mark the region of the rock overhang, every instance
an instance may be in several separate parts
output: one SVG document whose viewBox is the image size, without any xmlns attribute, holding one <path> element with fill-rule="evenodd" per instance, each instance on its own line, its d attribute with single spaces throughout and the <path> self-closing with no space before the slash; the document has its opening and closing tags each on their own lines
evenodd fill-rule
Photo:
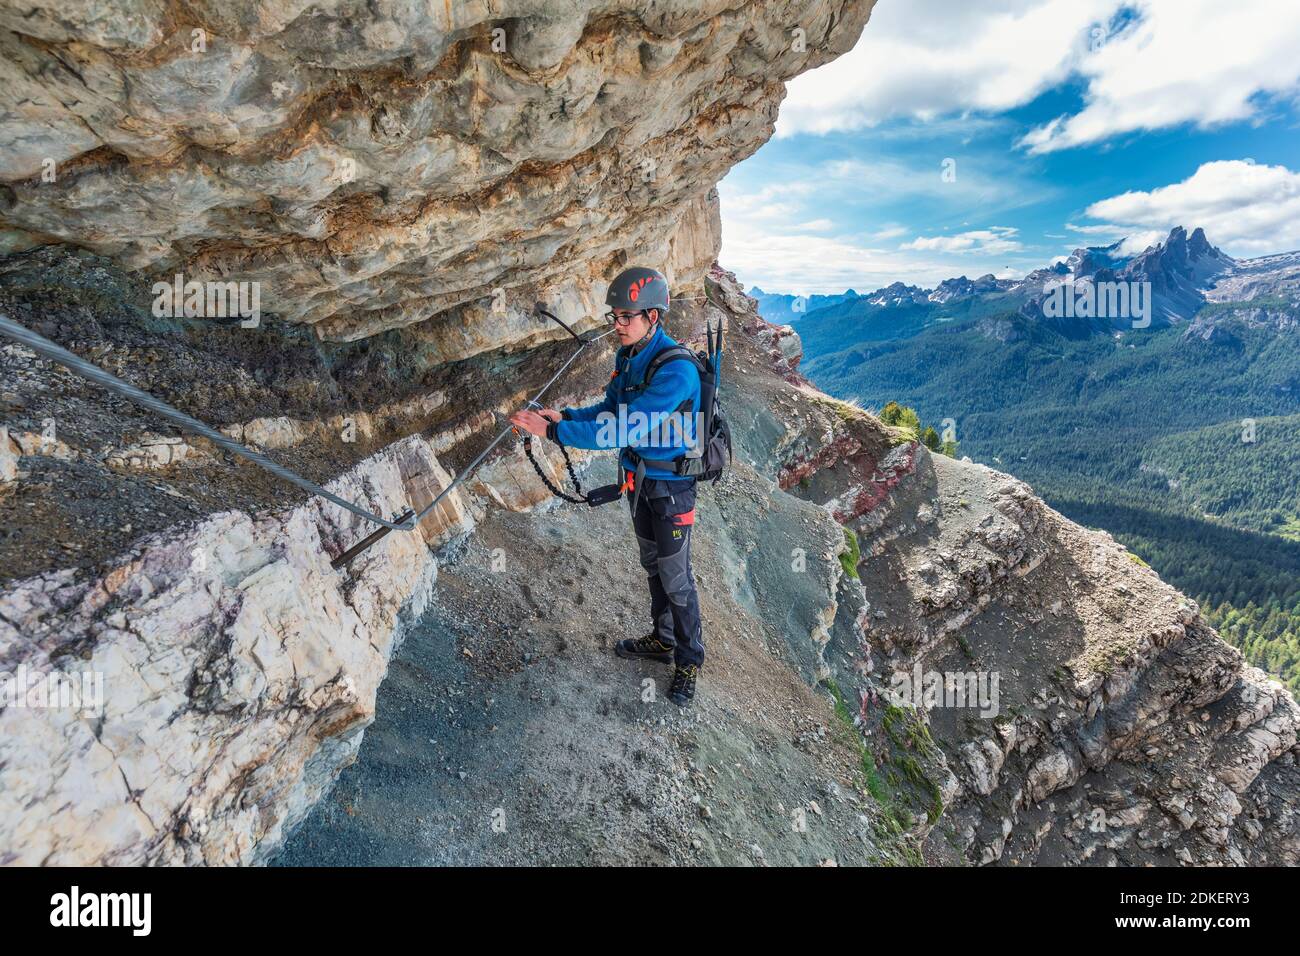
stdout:
<svg viewBox="0 0 1300 956">
<path fill-rule="evenodd" d="M 582 307 L 629 255 L 664 264 L 676 286 L 693 284 L 709 262 L 680 262 L 682 228 L 717 180 L 770 137 L 786 80 L 851 48 L 871 11 L 868 0 L 645 3 L 640 0 L 278 4 L 251 1 L 174 6 L 151 0 L 121 0 L 70 11 L 39 4 L 24 14 L 0 12 L 5 136 L 0 141 L 0 244 L 8 252 L 47 242 L 75 242 L 152 278 L 257 281 L 266 311 L 314 326 L 321 339 L 347 341 L 418 323 L 474 325 L 493 302 L 525 303 L 543 292 Z"/>
</svg>

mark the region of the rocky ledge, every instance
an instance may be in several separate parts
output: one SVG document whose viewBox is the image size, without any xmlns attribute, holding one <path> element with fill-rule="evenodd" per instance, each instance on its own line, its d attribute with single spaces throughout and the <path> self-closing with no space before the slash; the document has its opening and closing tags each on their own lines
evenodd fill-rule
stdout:
<svg viewBox="0 0 1300 956">
<path fill-rule="evenodd" d="M 1081 529 L 1050 510 L 1022 482 L 979 465 L 938 456 L 861 409 L 821 394 L 791 372 L 786 332 L 766 326 L 729 274 L 715 267 L 705 279 L 710 298 L 673 316 L 679 335 L 700 334 L 705 319 L 725 318 L 734 335 L 724 380 L 740 456 L 735 474 L 704 496 L 700 570 L 713 656 L 695 720 L 677 733 L 696 741 L 749 741 L 776 763 L 742 794 L 730 790 L 734 852 L 703 816 L 667 852 L 674 861 L 751 859 L 751 843 L 791 862 L 917 860 L 980 863 L 1277 863 L 1297 861 L 1297 703 L 1214 635 L 1189 603 L 1103 533 Z M 381 681 L 409 623 L 427 609 L 443 615 L 439 568 L 449 576 L 446 607 L 483 626 L 516 603 L 535 624 L 525 639 L 487 625 L 454 638 L 492 698 L 524 668 L 533 690 L 610 682 L 609 622 L 634 619 L 641 584 L 634 559 L 616 560 L 624 515 L 567 508 L 557 524 L 547 493 L 515 447 L 493 459 L 414 535 L 392 534 L 344 573 L 328 560 L 367 530 L 337 508 L 312 499 L 290 508 L 216 511 L 135 540 L 110 558 L 12 581 L 0 593 L 0 660 L 7 671 L 101 673 L 108 691 L 100 714 L 7 707 L 0 715 L 0 820 L 9 863 L 257 862 L 273 853 L 357 754 L 362 730 L 374 720 Z M 439 457 L 464 462 L 492 418 L 485 408 L 460 421 L 392 442 L 348 468 L 330 487 L 382 511 L 428 500 L 450 477 Z M 599 734 L 564 736 L 548 720 L 528 738 L 530 763 L 513 785 L 533 792 L 555 766 L 580 771 Z M 822 842 L 776 841 L 790 821 L 754 819 L 757 806 L 774 793 L 824 810 Z M 652 823 L 616 810 L 621 791 L 596 767 L 629 860 L 646 858 L 637 840 Z M 571 524 L 575 535 L 558 565 L 513 558 L 502 575 L 491 542 L 509 541 L 511 555 L 554 553 L 550 535 Z M 920 690 L 927 674 L 973 676 L 983 691 L 960 703 Z M 801 750 L 827 782 L 801 797 L 782 780 Z M 199 487 L 183 461 L 148 471 L 175 496 L 194 497 Z M 518 862 L 587 858 L 592 845 L 576 842 L 563 857 L 552 844 L 513 848 Z M 648 715 L 621 705 L 605 712 L 610 734 L 637 732 Z M 437 859 L 500 859 L 440 834 Z M 68 462 L 21 454 L 22 482 Z M 563 567 L 601 567 L 610 580 L 591 592 Z M 601 387 L 595 366 L 571 384 L 575 401 Z M 770 753 L 756 742 L 774 733 L 796 749 Z M 551 651 L 538 654 L 539 629 L 558 628 Z M 900 677 L 919 679 L 913 699 L 900 699 Z M 637 699 L 644 686 L 633 672 L 626 693 Z M 472 812 L 448 796 L 443 812 Z M 436 685 L 424 706 L 441 709 Z"/>
</svg>

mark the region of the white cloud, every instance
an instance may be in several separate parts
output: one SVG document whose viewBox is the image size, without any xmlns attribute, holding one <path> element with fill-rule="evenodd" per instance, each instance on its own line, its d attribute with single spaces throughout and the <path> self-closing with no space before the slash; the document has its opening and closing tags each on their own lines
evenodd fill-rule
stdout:
<svg viewBox="0 0 1300 956">
<path fill-rule="evenodd" d="M 960 274 L 979 275 L 992 272 L 1000 277 L 1018 277 L 1038 263 L 1011 265 L 999 254 L 1006 249 L 979 248 L 979 240 L 972 240 L 977 248 L 951 251 L 941 248 L 891 249 L 870 245 L 871 237 L 827 236 L 791 232 L 779 233 L 758 229 L 730 214 L 724 197 L 723 214 L 723 242 L 719 260 L 738 275 L 744 285 L 757 284 L 763 288 L 801 294 L 840 292 L 851 287 L 865 293 L 898 281 L 928 287 Z M 984 231 L 994 244 L 1006 241 L 990 230 Z"/>
<path fill-rule="evenodd" d="M 847 239 L 817 236 L 808 234 L 762 235 L 734 228 L 734 220 L 724 215 L 724 240 L 720 260 L 726 268 L 735 272 L 746 286 L 756 283 L 765 289 L 804 294 L 841 292 L 847 288 L 870 291 L 897 281 L 930 286 L 956 273 L 952 268 L 928 257 L 913 257 L 895 251 L 860 245 Z"/>
<path fill-rule="evenodd" d="M 1123 256 L 1130 256 L 1140 254 L 1148 248 L 1163 242 L 1168 236 L 1168 230 L 1146 230 L 1133 233 L 1126 236 L 1117 249 L 1116 254 Z"/>
<path fill-rule="evenodd" d="M 1124 228 L 1111 224 L 1099 224 L 1079 225 L 1067 222 L 1066 226 L 1067 230 L 1088 236 L 1099 236 L 1117 238 L 1125 232 Z"/>
<path fill-rule="evenodd" d="M 951 0 L 879 0 L 858 44 L 847 54 L 792 81 L 776 126 L 776 136 L 867 128 L 890 118 L 911 117 L 928 120 L 966 111 L 999 112 L 1021 105 L 1068 78 L 1088 51 L 1089 27 L 1109 19 L 1124 0 Z"/>
<path fill-rule="evenodd" d="M 720 186 L 721 193 L 727 197 L 728 213 L 747 220 L 791 221 L 805 214 L 805 207 L 799 199 L 815 191 L 815 184 L 797 180 L 791 180 L 771 184 L 752 192 L 745 192 L 735 189 L 724 181 Z"/>
<path fill-rule="evenodd" d="M 1066 222 L 1067 230 L 1077 233 L 1081 238 L 1077 241 L 1089 245 L 1110 245 L 1118 241 L 1119 245 L 1115 253 L 1124 256 L 1137 254 L 1167 238 L 1168 229 L 1162 230 L 1154 229 L 1150 230 L 1110 223 L 1081 225 Z"/>
<path fill-rule="evenodd" d="M 1165 128 L 1186 123 L 1204 126 L 1256 118 L 1261 94 L 1292 94 L 1300 84 L 1300 5 L 1292 0 L 1232 0 L 1133 0 L 1140 17 L 1079 62 L 1078 69 L 1087 84 L 1084 108 L 1076 114 L 1059 117 L 1025 136 L 1022 143 L 1036 153 L 1093 143 L 1127 132 Z"/>
<path fill-rule="evenodd" d="M 888 180 L 890 195 L 951 192 L 955 185 L 942 183 L 937 168 L 923 174 L 897 164 L 838 160 L 799 170 L 805 178 L 788 178 L 748 190 L 729 177 L 719 184 L 724 237 L 719 260 L 746 284 L 755 283 L 766 289 L 806 294 L 839 292 L 850 286 L 864 292 L 898 281 L 929 286 L 962 273 L 1017 275 L 1038 263 L 1017 262 L 1013 268 L 1004 256 L 1022 248 L 1012 227 L 998 226 L 961 233 L 953 246 L 948 236 L 930 245 L 922 238 L 895 248 L 891 242 L 913 231 L 899 222 L 883 222 L 874 228 L 857 223 L 850 231 L 834 232 L 839 223 L 815 208 L 831 194 L 871 193 Z M 972 175 L 966 180 L 968 186 L 978 180 Z"/>
<path fill-rule="evenodd" d="M 922 197 L 940 199 L 957 207 L 987 207 L 995 205 L 1001 210 L 1032 205 L 1050 198 L 1054 188 L 1046 184 L 1025 181 L 1014 162 L 1015 157 L 976 152 L 949 157 L 935 157 L 932 163 L 907 163 L 879 157 L 829 160 L 811 170 L 811 178 L 804 184 L 812 191 L 837 190 L 847 201 L 857 197 L 881 198 Z"/>
<path fill-rule="evenodd" d="M 969 231 L 950 236 L 918 237 L 910 242 L 901 245 L 899 249 L 922 251 L 936 251 L 957 254 L 999 254 L 1023 250 L 1023 245 L 1013 238 L 1018 232 L 1016 228 L 995 226 L 989 229 Z"/>
<path fill-rule="evenodd" d="M 1141 243 L 1140 252 L 1152 235 L 1163 238 L 1172 226 L 1203 227 L 1210 242 L 1232 255 L 1243 257 L 1300 249 L 1300 175 L 1283 166 L 1258 165 L 1246 159 L 1204 163 L 1188 179 L 1149 191 L 1131 191 L 1091 204 L 1085 212 L 1089 217 L 1108 221 L 1116 234 L 1129 233 L 1126 251 Z"/>
<path fill-rule="evenodd" d="M 949 168 L 956 178 L 944 178 L 945 166 L 939 161 L 921 165 L 882 158 L 825 159 L 778 174 L 783 177 L 748 192 L 727 177 L 718 185 L 729 217 L 770 224 L 821 221 L 829 216 L 843 218 L 854 204 L 869 204 L 885 196 L 894 201 L 906 198 L 939 199 L 956 210 L 984 210 L 993 207 L 1000 212 L 1044 202 L 1053 197 L 1053 186 L 1016 178 L 1014 165 L 1005 157 L 975 154 L 958 158 Z M 889 235 L 878 233 L 874 238 L 881 240 L 903 234 L 901 228 Z"/>
<path fill-rule="evenodd" d="M 1290 0 L 999 0 L 880 0 L 857 46 L 847 54 L 792 81 L 775 129 L 777 136 L 863 129 L 897 117 L 949 123 L 955 115 L 978 124 L 978 115 L 1003 112 L 1028 103 L 1046 91 L 1076 77 L 1085 84 L 1083 109 L 1061 116 L 1025 135 L 1020 144 L 1036 153 L 1102 141 L 1121 134 L 1191 123 L 1201 126 L 1259 118 L 1261 95 L 1295 95 L 1300 81 L 1300 4 Z M 1100 32 L 1124 10 L 1138 14 L 1110 37 Z"/>
<path fill-rule="evenodd" d="M 796 224 L 792 227 L 795 231 L 804 232 L 825 232 L 835 228 L 835 224 L 832 220 L 825 218 L 820 218 Z"/>
</svg>

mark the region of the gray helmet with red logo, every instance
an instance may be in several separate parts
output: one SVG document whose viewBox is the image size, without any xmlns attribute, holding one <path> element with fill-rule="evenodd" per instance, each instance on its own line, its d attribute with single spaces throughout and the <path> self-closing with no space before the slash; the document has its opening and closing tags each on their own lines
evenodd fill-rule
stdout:
<svg viewBox="0 0 1300 956">
<path fill-rule="evenodd" d="M 670 296 L 668 283 L 664 275 L 654 269 L 643 267 L 631 267 L 621 272 L 609 285 L 606 297 L 606 305 L 612 309 L 644 310 L 658 309 L 661 317 L 669 310 Z"/>
</svg>

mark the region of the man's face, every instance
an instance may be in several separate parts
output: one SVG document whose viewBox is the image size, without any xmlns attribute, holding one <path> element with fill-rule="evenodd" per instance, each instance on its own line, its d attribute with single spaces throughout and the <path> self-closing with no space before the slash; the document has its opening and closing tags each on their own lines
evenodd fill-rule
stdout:
<svg viewBox="0 0 1300 956">
<path fill-rule="evenodd" d="M 651 317 L 657 317 L 657 310 L 650 310 L 643 312 L 625 309 L 614 309 L 616 334 L 621 344 L 627 346 L 634 345 L 642 339 L 651 326 Z"/>
</svg>

